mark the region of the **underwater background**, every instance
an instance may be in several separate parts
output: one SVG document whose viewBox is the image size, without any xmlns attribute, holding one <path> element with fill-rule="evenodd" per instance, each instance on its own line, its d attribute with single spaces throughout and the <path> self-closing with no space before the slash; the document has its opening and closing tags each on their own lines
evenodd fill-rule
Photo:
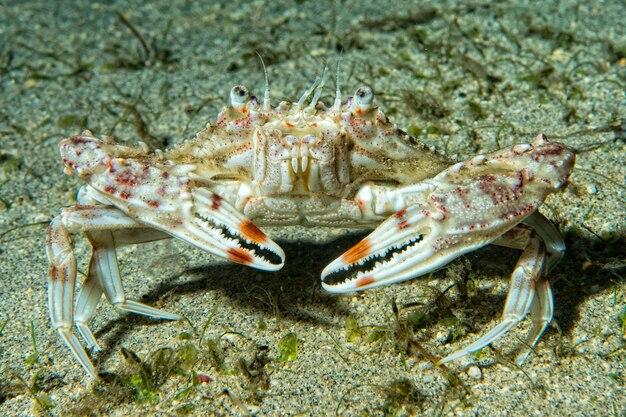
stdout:
<svg viewBox="0 0 626 417">
<path fill-rule="evenodd" d="M 466 2 L 368 1 L 3 1 L 0 8 L 0 415 L 253 415 L 266 416 L 327 415 L 392 416 L 417 415 L 626 415 L 626 235 L 626 179 L 624 131 L 626 124 L 626 6 L 623 1 Z M 64 174 L 57 142 L 86 129 L 128 145 L 141 141 L 161 149 L 190 138 L 214 118 L 227 103 L 231 86 L 242 84 L 259 97 L 263 94 L 264 74 L 259 55 L 266 66 L 273 103 L 297 100 L 327 65 L 332 73 L 321 101 L 333 104 L 336 66 L 344 99 L 363 84 L 374 88 L 375 102 L 396 125 L 455 160 L 533 139 L 539 132 L 578 151 L 577 164 L 567 189 L 550 197 L 540 211 L 558 225 L 568 247 L 564 259 L 549 275 L 554 290 L 555 320 L 521 369 L 513 364 L 510 354 L 531 326 L 528 319 L 492 347 L 438 368 L 433 362 L 483 335 L 499 319 L 519 250 L 491 247 L 466 255 L 440 271 L 398 285 L 337 297 L 322 292 L 319 275 L 324 266 L 364 236 L 363 231 L 291 228 L 268 229 L 286 251 L 287 263 L 279 273 L 266 273 L 227 263 L 179 241 L 163 241 L 121 248 L 118 252 L 124 285 L 129 297 L 183 315 L 187 320 L 167 322 L 120 314 L 103 301 L 91 325 L 104 350 L 90 355 L 103 375 L 102 381 L 91 381 L 53 331 L 47 312 L 47 263 L 44 247 L 46 226 L 62 207 L 73 206 L 80 181 Z M 74 239 L 79 270 L 85 272 L 91 247 L 82 236 Z"/>
</svg>

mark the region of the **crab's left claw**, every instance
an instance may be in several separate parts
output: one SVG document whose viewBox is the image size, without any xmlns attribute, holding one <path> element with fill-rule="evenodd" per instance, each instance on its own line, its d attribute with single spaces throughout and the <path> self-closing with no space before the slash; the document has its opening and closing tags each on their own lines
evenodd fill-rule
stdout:
<svg viewBox="0 0 626 417">
<path fill-rule="evenodd" d="M 235 262 L 263 270 L 272 271 L 279 270 L 284 265 L 285 255 L 283 249 L 233 206 L 217 194 L 204 188 L 195 188 L 192 193 L 194 204 L 189 209 L 189 214 L 185 215 L 184 226 L 178 228 L 174 227 L 170 232 L 178 237 L 217 255 Z"/>
<path fill-rule="evenodd" d="M 87 130 L 81 134 L 62 141 L 59 148 L 68 171 L 84 179 L 99 194 L 94 197 L 101 204 L 112 204 L 138 222 L 155 228 L 211 253 L 238 263 L 264 270 L 274 271 L 283 267 L 285 255 L 281 248 L 232 205 L 211 190 L 199 186 L 190 179 L 190 172 L 194 170 L 195 165 L 173 165 L 153 162 L 140 155 L 139 150 L 104 142 Z"/>
</svg>

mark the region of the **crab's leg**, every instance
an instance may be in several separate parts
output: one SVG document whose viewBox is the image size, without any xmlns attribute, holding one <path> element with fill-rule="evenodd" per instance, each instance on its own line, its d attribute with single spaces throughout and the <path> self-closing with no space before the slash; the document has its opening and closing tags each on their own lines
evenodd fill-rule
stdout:
<svg viewBox="0 0 626 417">
<path fill-rule="evenodd" d="M 87 344 L 87 348 L 97 350 L 101 350 L 89 326 L 89 323 L 93 317 L 102 295 L 103 291 L 100 283 L 96 274 L 98 268 L 95 264 L 95 259 L 92 255 L 89 266 L 88 274 L 80 289 L 75 308 L 74 321 L 79 332 Z"/>
<path fill-rule="evenodd" d="M 103 293 L 103 280 L 102 267 L 97 260 L 106 259 L 111 259 L 111 256 L 103 255 L 100 253 L 103 249 L 94 244 L 95 239 L 92 234 L 86 233 L 94 248 L 88 269 L 88 275 L 81 287 L 77 298 L 74 317 L 75 325 L 87 343 L 87 347 L 91 349 L 100 350 L 99 346 L 88 325 L 94 314 L 97 306 Z M 160 239 L 171 238 L 171 236 L 157 230 L 144 228 L 138 223 L 136 229 L 124 229 L 113 231 L 113 239 L 117 248 L 127 244 L 134 244 L 152 241 Z M 157 311 L 159 314 L 147 314 L 151 316 L 166 319 L 177 319 L 174 314 L 164 312 L 160 310 L 152 309 Z M 105 210 L 110 211 L 112 216 L 127 217 L 120 212 L 112 208 L 106 208 Z M 130 311 L 127 307 L 122 310 Z M 109 300 L 114 296 L 110 295 Z M 128 307 L 128 300 L 126 304 Z"/>
<path fill-rule="evenodd" d="M 53 326 L 88 374 L 93 378 L 97 378 L 95 368 L 84 349 L 72 331 L 73 321 L 73 305 L 74 287 L 76 276 L 76 261 L 73 251 L 69 234 L 62 222 L 60 217 L 56 217 L 51 223 L 47 231 L 46 242 L 46 250 L 50 265 L 48 288 L 48 295 L 49 313 Z"/>
<path fill-rule="evenodd" d="M 115 251 L 114 235 L 118 235 L 122 244 L 137 243 L 171 237 L 163 232 L 146 230 L 144 225 L 136 222 L 115 208 L 95 205 L 80 205 L 65 210 L 49 224 L 47 239 L 47 251 L 50 264 L 49 299 L 49 307 L 52 323 L 81 364 L 91 376 L 95 378 L 95 370 L 84 350 L 71 330 L 74 321 L 89 347 L 98 349 L 97 343 L 88 325 L 100 300 L 103 290 L 111 303 L 120 309 L 159 318 L 174 320 L 181 319 L 179 315 L 162 311 L 135 301 L 125 299 L 119 273 Z M 69 233 L 85 232 L 94 247 L 87 277 L 81 288 L 77 301 L 75 314 L 72 315 L 74 288 L 76 276 L 76 264 Z M 84 198 L 78 198 L 83 202 L 88 201 Z"/>
<path fill-rule="evenodd" d="M 520 249 L 528 245 L 531 239 L 536 239 L 538 234 L 546 247 L 546 260 L 545 273 L 535 280 L 535 296 L 530 313 L 533 325 L 529 332 L 522 348 L 516 359 L 517 365 L 521 366 L 553 318 L 553 297 L 549 282 L 545 276 L 561 258 L 565 250 L 565 244 L 560 234 L 554 225 L 540 213 L 537 212 L 527 218 L 524 223 L 532 228 L 516 227 L 492 243 L 497 245 Z"/>
<path fill-rule="evenodd" d="M 103 206 L 97 202 L 93 189 L 89 187 L 82 187 L 78 193 L 77 200 L 79 204 L 75 207 L 62 210 L 61 221 L 70 228 L 73 233 L 84 232 L 92 245 L 93 249 L 87 276 L 81 287 L 76 304 L 74 318 L 77 328 L 87 343 L 87 348 L 100 349 L 88 325 L 94 314 L 104 289 L 104 291 L 110 303 L 122 310 L 164 319 L 179 320 L 180 316 L 153 308 L 131 300 L 126 300 L 123 291 L 115 252 L 115 248 L 127 244 L 142 243 L 171 237 L 157 230 L 146 228 L 118 210 L 112 207 Z M 114 230 L 114 240 L 111 230 Z"/>
<path fill-rule="evenodd" d="M 94 259 L 93 265 L 97 267 L 95 275 L 100 283 L 109 302 L 117 308 L 121 310 L 163 319 L 174 320 L 180 320 L 181 316 L 160 310 L 135 301 L 126 299 L 121 280 L 115 249 L 115 243 L 111 231 L 88 232 L 87 235 L 94 248 L 92 256 Z"/>
<path fill-rule="evenodd" d="M 524 346 L 516 359 L 517 365 L 521 366 L 528 356 L 552 320 L 553 316 L 553 297 L 549 281 L 545 275 L 540 277 L 535 283 L 535 298 L 531 307 L 532 327 L 527 336 Z"/>
<path fill-rule="evenodd" d="M 499 339 L 521 321 L 530 312 L 532 306 L 534 322 L 528 341 L 532 348 L 551 320 L 551 312 L 552 299 L 548 282 L 545 278 L 545 266 L 546 254 L 544 242 L 534 234 L 530 239 L 519 260 L 511 276 L 510 286 L 501 321 L 492 329 L 470 345 L 451 354 L 440 360 L 439 363 L 445 363 L 477 351 L 489 345 Z M 535 298 L 538 284 L 542 289 L 541 297 Z M 546 318 L 544 312 L 550 316 Z M 548 295 L 549 301 L 545 300 Z"/>
<path fill-rule="evenodd" d="M 565 183 L 573 167 L 575 154 L 562 144 L 549 142 L 540 134 L 532 144 L 515 145 L 509 148 L 459 163 L 442 172 L 432 179 L 413 185 L 399 188 L 386 199 L 395 211 L 368 236 L 326 267 L 322 273 L 323 287 L 332 292 L 349 292 L 395 283 L 425 274 L 443 266 L 455 258 L 492 242 L 535 212 L 549 193 L 553 192 Z M 363 212 L 377 214 L 379 202 L 374 199 L 382 195 L 374 193 L 368 204 L 373 207 Z M 550 230 L 539 225 L 536 232 L 547 235 L 553 234 Z M 542 236 L 546 241 L 555 240 L 552 236 Z"/>
</svg>

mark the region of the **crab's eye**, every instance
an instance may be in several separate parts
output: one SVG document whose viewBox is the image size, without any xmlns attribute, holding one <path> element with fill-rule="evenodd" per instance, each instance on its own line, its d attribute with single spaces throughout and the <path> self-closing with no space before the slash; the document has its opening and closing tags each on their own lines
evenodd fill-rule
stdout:
<svg viewBox="0 0 626 417">
<path fill-rule="evenodd" d="M 354 101 L 355 109 L 363 111 L 369 109 L 373 99 L 374 94 L 372 88 L 367 86 L 363 86 L 356 90 L 354 97 Z"/>
<path fill-rule="evenodd" d="M 231 89 L 230 96 L 231 106 L 236 109 L 240 109 L 247 104 L 249 97 L 249 93 L 246 87 L 241 85 L 237 85 Z"/>
</svg>

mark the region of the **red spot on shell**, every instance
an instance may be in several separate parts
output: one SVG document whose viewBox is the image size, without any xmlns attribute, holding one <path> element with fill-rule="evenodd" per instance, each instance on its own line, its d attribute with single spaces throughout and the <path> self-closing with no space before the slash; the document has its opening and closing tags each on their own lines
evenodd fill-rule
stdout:
<svg viewBox="0 0 626 417">
<path fill-rule="evenodd" d="M 163 179 L 164 178 L 165 179 L 169 178 L 170 175 L 169 172 L 165 171 L 163 171 L 161 175 Z"/>
<path fill-rule="evenodd" d="M 128 169 L 121 171 L 115 178 L 116 182 L 123 185 L 136 186 L 139 182 L 139 181 L 137 177 L 133 171 L 129 169 Z"/>
<path fill-rule="evenodd" d="M 104 191 L 109 194 L 115 194 L 116 192 L 116 188 L 112 186 L 108 185 L 104 187 Z"/>
<path fill-rule="evenodd" d="M 125 190 L 120 192 L 120 197 L 125 200 L 127 200 L 131 197 L 131 193 Z"/>
<path fill-rule="evenodd" d="M 395 217 L 399 219 L 403 218 L 407 211 L 407 210 L 408 209 L 404 208 L 394 214 L 394 218 Z"/>
<path fill-rule="evenodd" d="M 404 208 L 394 214 L 394 218 L 398 219 L 398 223 L 397 226 L 399 230 L 405 229 L 409 225 L 407 220 L 404 217 L 408 209 Z"/>
<path fill-rule="evenodd" d="M 246 251 L 242 249 L 234 248 L 228 248 L 227 253 L 228 259 L 237 263 L 248 265 L 252 263 L 253 259 L 251 255 Z"/>
<path fill-rule="evenodd" d="M 70 141 L 75 145 L 85 144 L 91 142 L 91 140 L 86 139 L 81 135 L 77 135 L 70 138 Z"/>
<path fill-rule="evenodd" d="M 222 201 L 222 197 L 215 193 L 212 193 L 212 203 L 211 208 L 216 211 L 219 210 L 220 206 L 220 202 Z"/>
<path fill-rule="evenodd" d="M 148 206 L 155 208 L 158 208 L 160 204 L 159 201 L 155 200 L 151 200 L 147 201 Z"/>
</svg>

